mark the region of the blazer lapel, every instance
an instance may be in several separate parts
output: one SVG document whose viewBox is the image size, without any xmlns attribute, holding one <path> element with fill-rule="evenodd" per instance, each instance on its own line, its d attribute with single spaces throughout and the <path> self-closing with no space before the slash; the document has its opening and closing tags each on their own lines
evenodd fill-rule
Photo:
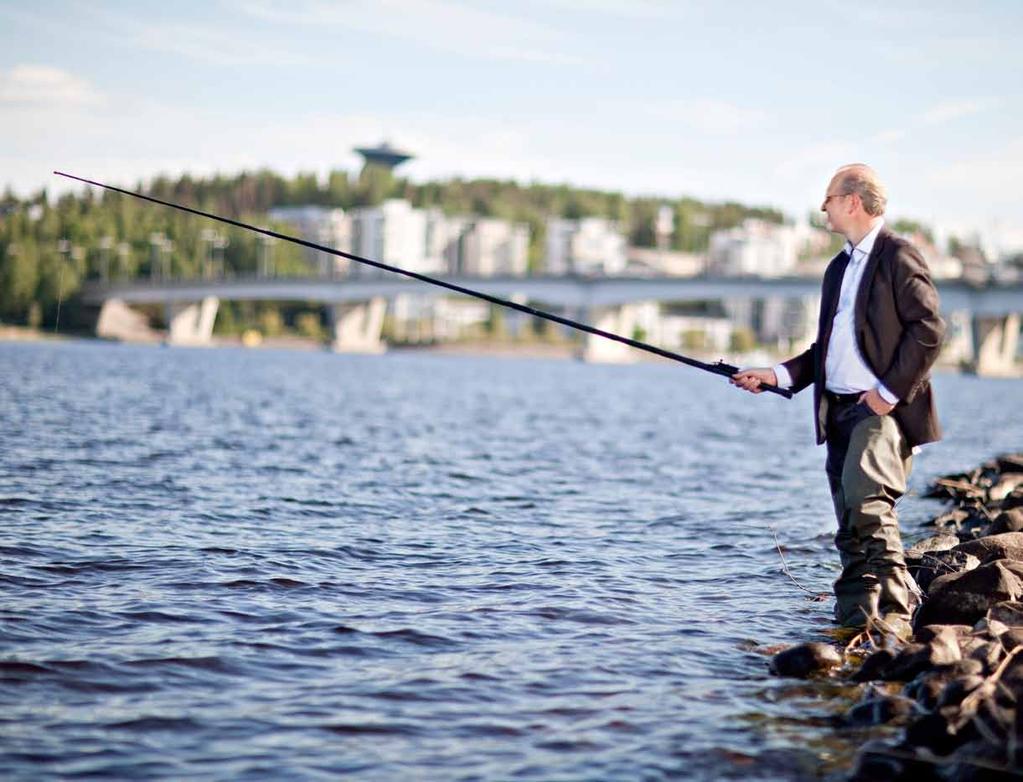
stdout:
<svg viewBox="0 0 1023 782">
<path fill-rule="evenodd" d="M 821 349 L 826 351 L 841 291 L 845 270 L 849 261 L 849 257 L 844 250 L 832 261 L 827 270 L 822 288 L 821 319 L 819 326 Z"/>
<path fill-rule="evenodd" d="M 887 243 L 889 233 L 887 227 L 882 227 L 877 237 L 870 255 L 867 260 L 856 297 L 854 312 L 854 321 L 857 331 L 863 327 L 866 322 L 866 308 L 870 289 L 881 255 Z"/>
</svg>

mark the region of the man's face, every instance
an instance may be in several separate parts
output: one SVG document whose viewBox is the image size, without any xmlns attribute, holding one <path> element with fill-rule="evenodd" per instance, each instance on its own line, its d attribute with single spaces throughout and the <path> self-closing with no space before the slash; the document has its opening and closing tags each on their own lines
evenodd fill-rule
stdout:
<svg viewBox="0 0 1023 782">
<path fill-rule="evenodd" d="M 820 210 L 826 214 L 826 226 L 828 230 L 837 233 L 844 233 L 846 222 L 846 216 L 850 213 L 849 206 L 850 195 L 842 193 L 840 179 L 836 176 L 829 182 Z"/>
</svg>

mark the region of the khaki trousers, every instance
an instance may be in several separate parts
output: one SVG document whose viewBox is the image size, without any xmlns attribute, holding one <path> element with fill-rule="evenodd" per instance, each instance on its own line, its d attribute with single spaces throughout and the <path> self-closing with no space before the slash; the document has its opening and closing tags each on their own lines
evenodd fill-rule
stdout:
<svg viewBox="0 0 1023 782">
<path fill-rule="evenodd" d="M 835 616 L 838 623 L 849 626 L 863 626 L 867 617 L 909 620 L 915 605 L 915 585 L 907 572 L 895 506 L 905 492 L 912 463 L 911 451 L 896 421 L 889 416 L 878 416 L 863 404 L 830 402 L 828 414 L 828 455 L 826 468 L 838 525 L 835 542 L 840 554 L 842 570 L 834 585 L 836 599 Z"/>
</svg>

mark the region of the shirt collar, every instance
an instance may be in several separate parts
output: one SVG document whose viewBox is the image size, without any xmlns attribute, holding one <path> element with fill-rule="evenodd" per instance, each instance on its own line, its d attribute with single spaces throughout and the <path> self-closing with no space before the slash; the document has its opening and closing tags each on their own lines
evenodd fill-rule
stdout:
<svg viewBox="0 0 1023 782">
<path fill-rule="evenodd" d="M 855 251 L 862 253 L 862 257 L 869 257 L 881 229 L 884 225 L 884 218 L 878 218 L 871 229 L 854 248 L 848 240 L 845 244 L 844 251 L 850 256 L 850 260 L 856 260 Z"/>
</svg>

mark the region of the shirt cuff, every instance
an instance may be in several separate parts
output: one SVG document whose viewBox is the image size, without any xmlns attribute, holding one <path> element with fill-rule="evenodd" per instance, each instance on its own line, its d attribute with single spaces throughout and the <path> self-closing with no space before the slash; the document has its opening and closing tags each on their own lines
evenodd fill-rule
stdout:
<svg viewBox="0 0 1023 782">
<path fill-rule="evenodd" d="M 876 388 L 882 398 L 889 404 L 896 405 L 900 400 L 898 396 L 894 394 L 886 387 L 883 384 L 879 383 Z"/>
<path fill-rule="evenodd" d="M 783 364 L 779 364 L 772 368 L 776 376 L 777 386 L 780 388 L 786 389 L 792 386 L 792 380 L 790 374 Z"/>
</svg>

